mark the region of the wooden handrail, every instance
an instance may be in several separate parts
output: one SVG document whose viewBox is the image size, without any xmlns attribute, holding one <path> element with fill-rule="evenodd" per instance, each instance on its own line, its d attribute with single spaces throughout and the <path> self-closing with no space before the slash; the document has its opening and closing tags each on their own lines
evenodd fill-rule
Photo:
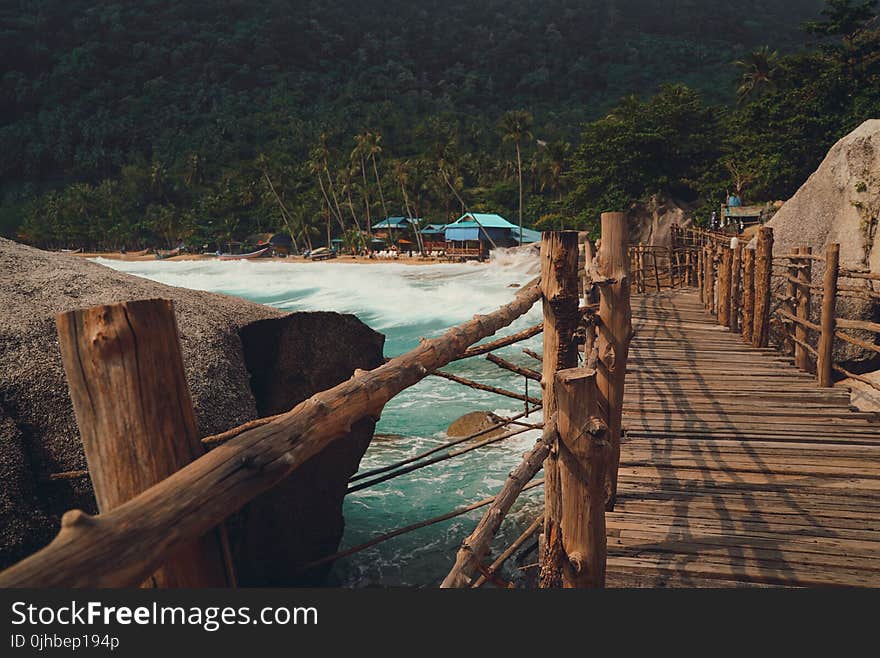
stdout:
<svg viewBox="0 0 880 658">
<path fill-rule="evenodd" d="M 351 379 L 314 396 L 269 423 L 245 431 L 130 500 L 101 515 L 91 516 L 77 509 L 64 514 L 60 533 L 48 546 L 0 574 L 0 587 L 118 587 L 138 585 L 178 548 L 211 529 L 255 497 L 275 485 L 332 442 L 348 433 L 354 424 L 364 418 L 376 418 L 390 398 L 461 355 L 469 345 L 493 334 L 527 312 L 542 294 L 538 280 L 521 289 L 509 304 L 451 329 L 437 339 L 423 340 L 420 346 L 369 372 L 356 372 Z"/>
</svg>

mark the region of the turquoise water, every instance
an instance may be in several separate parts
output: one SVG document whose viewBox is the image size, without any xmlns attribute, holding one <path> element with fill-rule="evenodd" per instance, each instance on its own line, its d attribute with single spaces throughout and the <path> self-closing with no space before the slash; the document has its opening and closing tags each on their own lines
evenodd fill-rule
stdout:
<svg viewBox="0 0 880 658">
<path fill-rule="evenodd" d="M 192 261 L 188 262 L 123 262 L 98 259 L 104 265 L 171 285 L 230 294 L 290 311 L 324 310 L 351 313 L 386 336 L 385 356 L 394 356 L 415 347 L 421 337 L 433 337 L 479 313 L 486 313 L 509 301 L 515 291 L 510 284 L 523 284 L 537 274 L 538 260 L 520 255 L 502 254 L 490 264 L 410 266 L 393 263 L 384 264 Z M 533 444 L 538 432 L 530 431 L 516 437 L 400 477 L 348 496 L 344 508 L 346 529 L 341 548 L 351 547 L 394 529 L 439 515 L 495 494 L 510 471 Z M 384 410 L 376 433 L 395 434 L 402 438 L 375 439 L 360 465 L 364 471 L 417 454 L 444 442 L 448 425 L 465 413 L 481 409 L 507 416 L 522 411 L 522 403 L 430 376 L 393 399 Z M 485 510 L 480 510 L 387 541 L 336 563 L 328 584 L 350 586 L 436 586 L 451 566 L 456 549 Z M 451 364 L 446 370 L 489 384 L 523 392 L 523 380 L 478 357 Z M 506 545 L 532 520 L 539 510 L 540 487 L 523 495 L 502 528 L 497 546 Z M 537 363 L 522 353 L 523 346 L 540 351 L 540 336 L 497 352 L 520 365 L 535 367 Z M 512 333 L 542 320 L 539 305 L 503 333 Z M 538 385 L 531 382 L 529 394 L 539 397 Z M 540 421 L 540 411 L 529 417 L 529 421 Z"/>
</svg>

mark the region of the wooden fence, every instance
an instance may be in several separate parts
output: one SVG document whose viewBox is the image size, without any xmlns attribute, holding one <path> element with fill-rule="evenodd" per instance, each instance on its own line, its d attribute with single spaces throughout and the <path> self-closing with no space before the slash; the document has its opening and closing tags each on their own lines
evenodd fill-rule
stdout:
<svg viewBox="0 0 880 658">
<path fill-rule="evenodd" d="M 602 240 L 597 259 L 590 257 L 579 271 L 577 232 L 544 233 L 541 249 L 542 276 L 519 290 L 511 302 L 488 315 L 479 315 L 371 371 L 358 371 L 347 381 L 315 395 L 284 414 L 252 421 L 219 435 L 198 440 L 185 378 L 172 303 L 153 299 L 66 312 L 56 318 L 62 356 L 89 469 L 69 477 L 91 477 L 100 513 L 94 517 L 77 510 L 65 513 L 59 534 L 48 546 L 0 574 L 0 587 L 230 586 L 235 582 L 223 521 L 254 498 L 296 472 L 303 463 L 365 419 L 377 419 L 387 401 L 429 375 L 448 376 L 439 369 L 457 359 L 486 355 L 495 364 L 541 382 L 544 421 L 542 436 L 495 497 L 381 536 L 359 547 L 301 566 L 305 570 L 397 535 L 489 505 L 489 511 L 461 547 L 444 587 L 476 587 L 490 579 L 503 560 L 483 566 L 488 546 L 519 493 L 542 483 L 532 478 L 544 466 L 545 512 L 531 527 L 531 535 L 543 526 L 540 586 L 601 587 L 605 581 L 605 510 L 615 506 L 624 385 L 631 329 L 626 219 L 622 212 L 602 215 Z M 521 428 L 466 448 L 452 449 L 464 440 L 451 441 L 440 455 L 428 453 L 355 478 L 373 478 L 349 488 L 354 491 L 526 431 Z M 544 332 L 542 373 L 511 364 L 490 351 Z M 524 314 L 541 299 L 545 322 L 515 335 L 475 346 Z M 531 397 L 491 387 L 494 392 L 530 403 Z M 484 385 L 452 376 L 452 380 L 487 391 Z M 584 286 L 586 301 L 582 306 L 578 285 Z M 525 533 L 505 555 L 531 536 Z"/>
<path fill-rule="evenodd" d="M 696 271 L 687 268 L 677 277 L 669 272 L 670 285 L 695 277 L 706 309 L 717 316 L 718 323 L 729 328 L 755 347 L 768 347 L 772 336 L 777 347 L 793 356 L 795 365 L 805 371 L 815 373 L 820 387 L 830 387 L 834 384 L 835 373 L 864 383 L 880 391 L 878 384 L 861 375 L 851 372 L 835 361 L 835 348 L 841 341 L 861 350 L 880 354 L 877 338 L 880 333 L 880 323 L 839 317 L 840 299 L 880 300 L 880 292 L 874 290 L 872 282 L 880 281 L 880 274 L 839 266 L 839 244 L 829 244 L 824 254 L 814 254 L 808 245 L 798 248 L 789 253 L 773 256 L 773 231 L 768 226 L 758 229 L 755 249 L 747 249 L 742 241 L 695 228 L 679 229 L 675 226 L 670 254 L 689 254 L 689 263 L 696 263 Z"/>
</svg>

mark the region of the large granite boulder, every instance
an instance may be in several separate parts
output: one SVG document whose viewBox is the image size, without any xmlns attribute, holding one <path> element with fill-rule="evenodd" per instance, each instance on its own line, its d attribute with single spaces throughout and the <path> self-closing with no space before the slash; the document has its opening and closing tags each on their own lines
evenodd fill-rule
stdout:
<svg viewBox="0 0 880 658">
<path fill-rule="evenodd" d="M 866 121 L 832 147 L 821 164 L 790 200 L 786 202 L 767 224 L 774 229 L 774 255 L 789 253 L 797 246 L 811 246 L 815 254 L 824 254 L 828 243 L 840 243 L 840 262 L 843 267 L 880 272 L 880 247 L 876 243 L 878 220 L 880 216 L 880 118 Z M 880 321 L 880 303 L 859 297 L 842 295 L 838 297 L 837 317 Z M 839 344 L 836 359 L 854 362 L 861 361 L 864 369 L 877 354 Z M 821 284 L 824 268 L 821 260 L 813 263 L 813 282 Z M 845 279 L 845 285 L 868 288 L 872 285 L 863 280 Z M 859 338 L 873 342 L 876 336 L 860 333 Z M 880 291 L 880 286 L 875 282 L 873 288 Z M 814 310 L 817 315 L 819 304 L 814 304 Z"/>
<path fill-rule="evenodd" d="M 50 480 L 49 475 L 87 468 L 69 397 L 55 332 L 54 315 L 73 308 L 137 299 L 162 297 L 174 301 L 186 374 L 201 435 L 215 434 L 268 413 L 283 411 L 316 392 L 348 379 L 356 368 L 370 369 L 381 363 L 384 338 L 352 316 L 327 313 L 286 315 L 275 309 L 228 296 L 173 287 L 121 273 L 75 256 L 47 253 L 0 238 L 0 432 L 0 569 L 45 546 L 57 531 L 61 514 L 72 507 L 96 512 L 89 479 Z M 289 579 L 271 579 L 275 563 L 280 574 L 301 556 L 318 557 L 334 550 L 342 535 L 341 502 L 347 480 L 355 470 L 372 436 L 372 422 L 353 428 L 352 434 L 312 459 L 290 478 L 297 490 L 314 493 L 285 497 L 286 482 L 253 503 L 250 510 L 274 506 L 274 523 L 298 527 L 298 535 L 287 534 L 271 545 L 261 543 L 263 521 L 248 521 L 248 509 L 234 520 L 233 545 L 248 549 L 239 553 L 238 568 L 245 584 L 287 584 Z M 261 560 L 265 577 L 252 579 L 250 566 L 240 561 Z"/>
<path fill-rule="evenodd" d="M 682 227 L 693 225 L 691 209 L 688 205 L 660 195 L 654 195 L 646 201 L 634 203 L 627 211 L 630 243 L 667 247 L 671 245 L 671 226 L 676 224 Z"/>
</svg>

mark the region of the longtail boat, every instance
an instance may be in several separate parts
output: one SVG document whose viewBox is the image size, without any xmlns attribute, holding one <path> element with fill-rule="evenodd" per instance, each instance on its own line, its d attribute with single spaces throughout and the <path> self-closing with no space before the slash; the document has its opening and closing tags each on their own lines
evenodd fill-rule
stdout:
<svg viewBox="0 0 880 658">
<path fill-rule="evenodd" d="M 181 248 L 180 247 L 170 250 L 156 250 L 156 259 L 163 259 L 173 257 L 179 255 L 181 252 Z"/>
<path fill-rule="evenodd" d="M 218 255 L 218 259 L 223 261 L 238 260 L 249 260 L 258 258 L 262 256 L 268 251 L 268 247 L 256 251 L 245 254 L 222 254 Z"/>
</svg>

